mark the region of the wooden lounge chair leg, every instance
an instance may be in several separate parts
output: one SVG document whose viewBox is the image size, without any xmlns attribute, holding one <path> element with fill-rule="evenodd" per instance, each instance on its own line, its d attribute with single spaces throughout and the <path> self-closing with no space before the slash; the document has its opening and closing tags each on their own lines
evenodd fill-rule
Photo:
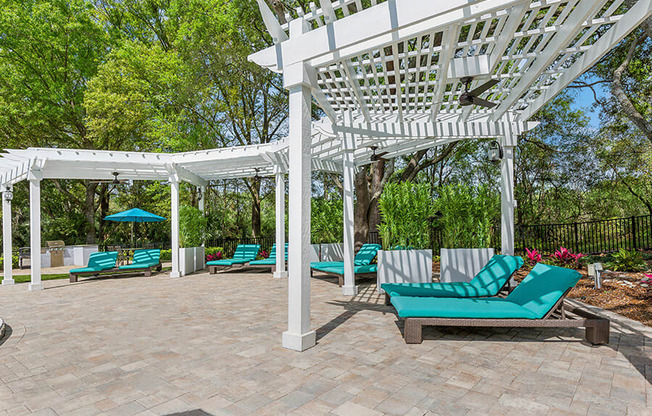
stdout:
<svg viewBox="0 0 652 416">
<path fill-rule="evenodd" d="M 386 292 L 385 293 L 385 305 L 389 306 L 390 304 L 391 306 L 391 299 L 390 295 Z"/>
<path fill-rule="evenodd" d="M 600 319 L 592 325 L 586 327 L 585 333 L 585 337 L 587 341 L 594 345 L 601 344 L 608 344 L 610 335 L 610 321 L 605 319 L 604 320 Z"/>
<path fill-rule="evenodd" d="M 209 274 L 216 274 L 217 270 L 217 266 L 209 266 Z"/>
<path fill-rule="evenodd" d="M 147 277 L 151 277 L 152 275 L 152 270 L 150 269 L 148 269 L 144 271 L 144 276 Z"/>
<path fill-rule="evenodd" d="M 78 276 L 74 274 L 71 273 L 70 276 L 70 280 L 69 278 L 70 283 L 73 283 L 78 281 Z"/>
<path fill-rule="evenodd" d="M 276 272 L 276 266 L 274 265 L 271 266 L 271 271 L 272 273 Z"/>
<path fill-rule="evenodd" d="M 343 284 L 343 276 L 339 275 L 338 278 L 338 283 L 341 288 Z"/>
<path fill-rule="evenodd" d="M 406 344 L 421 344 L 423 340 L 422 333 L 422 327 L 421 322 L 417 319 L 410 318 L 406 318 L 404 325 L 404 337 Z"/>
</svg>

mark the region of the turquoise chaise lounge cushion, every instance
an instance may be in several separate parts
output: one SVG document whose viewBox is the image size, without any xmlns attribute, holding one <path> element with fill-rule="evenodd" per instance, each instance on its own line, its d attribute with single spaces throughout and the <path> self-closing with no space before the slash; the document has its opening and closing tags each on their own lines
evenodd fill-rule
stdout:
<svg viewBox="0 0 652 416">
<path fill-rule="evenodd" d="M 233 258 L 229 259 L 216 260 L 205 263 L 210 266 L 217 265 L 230 266 L 234 264 L 243 264 L 255 260 L 256 256 L 257 256 L 260 249 L 260 244 L 239 244 L 236 248 Z"/>
<path fill-rule="evenodd" d="M 134 251 L 133 259 L 132 264 L 120 266 L 119 269 L 122 270 L 130 270 L 137 269 L 154 267 L 160 264 L 160 249 L 140 249 Z"/>
<path fill-rule="evenodd" d="M 395 296 L 390 299 L 401 318 L 415 317 L 503 319 L 517 318 L 526 319 L 541 319 L 550 311 L 568 289 L 573 287 L 579 279 L 580 275 L 577 271 L 569 269 L 541 264 L 537 264 L 530 273 L 517 287 L 512 293 L 505 298 L 493 298 L 473 299 Z"/>
<path fill-rule="evenodd" d="M 539 319 L 544 317 L 567 290 L 575 286 L 582 275 L 576 270 L 548 265 L 538 263 L 531 271 L 528 275 L 504 300 L 520 305 L 533 312 Z"/>
<path fill-rule="evenodd" d="M 489 261 L 470 282 L 440 283 L 384 283 L 380 287 L 391 296 L 436 297 L 453 297 L 457 298 L 470 297 L 484 297 L 495 296 L 516 271 L 523 265 L 523 260 L 520 256 L 494 255 Z"/>
<path fill-rule="evenodd" d="M 275 265 L 276 263 L 276 244 L 273 244 L 269 257 L 266 259 L 257 260 L 251 261 L 248 263 L 251 265 Z M 287 254 L 288 243 L 286 243 L 285 246 L 285 261 L 287 261 L 288 253 Z"/>
<path fill-rule="evenodd" d="M 364 244 L 358 252 L 354 258 L 354 266 L 359 266 L 370 265 L 376 256 L 378 251 L 381 249 L 381 246 L 377 244 Z M 311 262 L 311 268 L 318 270 L 328 272 L 325 269 L 337 268 L 341 266 L 343 268 L 343 261 L 336 261 L 332 262 Z M 369 273 L 365 271 L 360 273 Z"/>
<path fill-rule="evenodd" d="M 70 273 L 79 273 L 98 272 L 115 268 L 116 265 L 118 252 L 116 251 L 111 251 L 107 252 L 100 252 L 92 253 L 89 258 L 87 267 L 75 269 L 70 270 Z"/>
</svg>

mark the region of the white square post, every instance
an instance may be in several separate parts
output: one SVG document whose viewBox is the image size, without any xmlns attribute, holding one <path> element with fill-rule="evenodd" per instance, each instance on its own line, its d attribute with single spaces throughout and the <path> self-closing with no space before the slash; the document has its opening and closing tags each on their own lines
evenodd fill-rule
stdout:
<svg viewBox="0 0 652 416">
<path fill-rule="evenodd" d="M 354 136 L 349 133 L 342 133 L 343 147 L 343 230 L 343 250 L 344 272 L 344 283 L 342 287 L 342 293 L 346 296 L 358 295 L 358 286 L 355 285 L 354 260 L 354 187 L 355 174 L 354 155 L 355 147 Z"/>
<path fill-rule="evenodd" d="M 3 246 L 4 268 L 4 276 L 2 281 L 2 285 L 11 285 L 15 283 L 12 274 L 12 238 L 11 196 L 13 195 L 11 186 L 6 185 L 2 194 L 3 231 Z"/>
<path fill-rule="evenodd" d="M 276 246 L 276 269 L 273 275 L 276 278 L 284 278 L 289 275 L 285 269 L 285 175 L 278 167 L 275 174 L 276 186 L 275 196 L 276 232 L 276 236 L 275 240 Z"/>
<path fill-rule="evenodd" d="M 515 134 L 507 134 L 501 141 L 503 156 L 501 162 L 501 254 L 508 255 L 514 255 L 515 248 L 514 229 L 514 211 L 515 207 L 514 188 L 514 161 L 515 149 L 517 138 Z"/>
<path fill-rule="evenodd" d="M 302 61 L 284 68 L 284 87 L 289 90 L 289 210 L 290 214 L 289 231 L 288 330 L 282 334 L 282 344 L 284 348 L 299 351 L 303 351 L 316 345 L 316 333 L 310 330 L 310 286 L 311 180 L 311 87 L 306 65 Z M 290 34 L 296 36 L 308 31 L 307 24 L 303 18 L 293 20 L 290 24 Z"/>
<path fill-rule="evenodd" d="M 179 231 L 180 227 L 179 210 L 179 200 L 180 186 L 179 175 L 174 167 L 168 167 L 170 185 L 171 187 L 171 245 L 172 269 L 170 273 L 170 278 L 176 278 L 180 277 L 180 252 Z"/>
<path fill-rule="evenodd" d="M 31 281 L 28 287 L 29 291 L 42 290 L 43 286 L 41 279 L 41 225 L 40 192 L 40 186 L 43 176 L 40 169 L 33 167 L 30 171 L 28 176 L 29 184 L 30 216 L 30 247 Z"/>
</svg>

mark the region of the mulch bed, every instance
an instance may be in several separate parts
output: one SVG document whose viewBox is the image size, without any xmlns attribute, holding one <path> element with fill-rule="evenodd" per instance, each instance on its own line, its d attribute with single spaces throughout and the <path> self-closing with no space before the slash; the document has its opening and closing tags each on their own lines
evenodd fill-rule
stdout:
<svg viewBox="0 0 652 416">
<path fill-rule="evenodd" d="M 589 277 L 586 269 L 580 270 L 582 277 L 575 288 L 567 295 L 571 299 L 577 299 L 587 304 L 599 307 L 619 314 L 652 327 L 652 291 L 639 285 L 640 280 L 644 277 L 644 273 L 628 273 L 622 272 L 603 275 L 603 288 L 598 290 L 594 289 L 593 277 Z M 525 264 L 515 275 L 515 280 L 520 281 L 528 274 L 531 268 Z M 627 276 L 633 285 L 631 286 L 618 283 L 620 276 Z M 433 262 L 433 272 L 439 273 L 440 268 L 438 262 Z"/>
</svg>

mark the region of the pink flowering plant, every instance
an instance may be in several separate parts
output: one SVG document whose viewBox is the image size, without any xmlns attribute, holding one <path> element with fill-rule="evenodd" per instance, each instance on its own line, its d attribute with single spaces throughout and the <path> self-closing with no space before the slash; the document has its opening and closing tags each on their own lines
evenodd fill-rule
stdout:
<svg viewBox="0 0 652 416">
<path fill-rule="evenodd" d="M 644 274 L 644 276 L 641 280 L 640 283 L 642 284 L 646 284 L 650 286 L 652 286 L 652 274 Z"/>
<path fill-rule="evenodd" d="M 542 255 L 534 248 L 531 250 L 527 248 L 526 249 L 527 256 L 530 266 L 534 266 L 536 263 L 541 262 L 542 258 Z"/>
<path fill-rule="evenodd" d="M 580 268 L 580 259 L 586 256 L 581 253 L 573 253 L 567 249 L 562 246 L 551 255 L 553 262 L 560 265 L 565 267 L 569 267 Z"/>
</svg>

